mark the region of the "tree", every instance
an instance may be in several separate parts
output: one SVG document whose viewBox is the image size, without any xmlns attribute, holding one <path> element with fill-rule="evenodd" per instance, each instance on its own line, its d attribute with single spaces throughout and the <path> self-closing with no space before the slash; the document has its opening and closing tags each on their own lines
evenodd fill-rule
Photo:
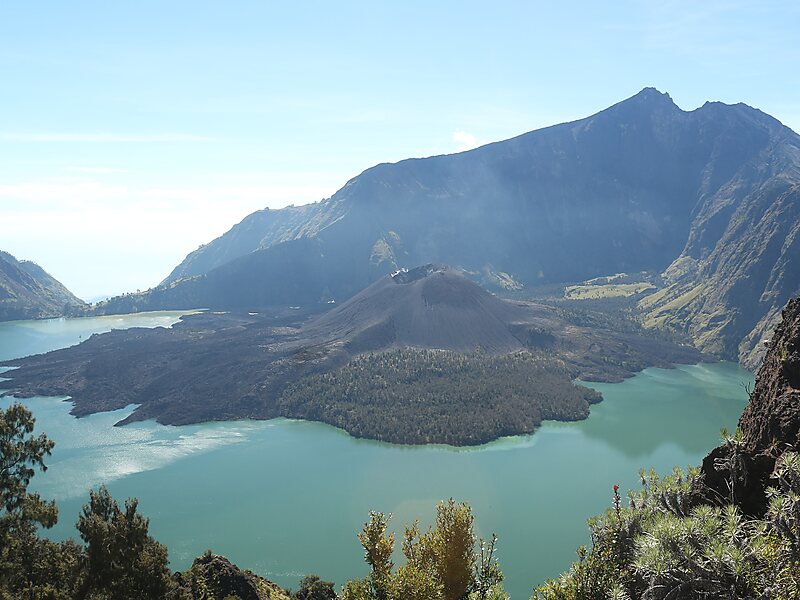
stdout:
<svg viewBox="0 0 800 600">
<path fill-rule="evenodd" d="M 386 516 L 379 512 L 370 512 L 369 518 L 362 531 L 358 535 L 359 540 L 364 548 L 365 554 L 365 561 L 371 566 L 370 581 L 374 597 L 378 600 L 387 600 L 393 564 L 391 558 L 394 547 L 394 534 L 385 535 L 391 515 Z"/>
<path fill-rule="evenodd" d="M 445 600 L 459 600 L 465 596 L 474 577 L 473 571 L 476 561 L 474 548 L 476 541 L 473 531 L 473 517 L 470 506 L 465 503 L 456 504 L 451 497 L 448 502 L 440 502 L 437 506 L 436 527 L 420 539 L 431 545 L 432 554 L 436 557 L 435 566 L 438 577 L 442 584 Z"/>
<path fill-rule="evenodd" d="M 54 444 L 44 433 L 35 438 L 32 434 L 35 424 L 35 420 L 31 412 L 21 404 L 15 402 L 5 411 L 0 410 L 0 535 L 6 535 L 18 529 L 38 525 L 48 529 L 57 522 L 57 508 L 54 501 L 46 502 L 36 493 L 28 493 L 27 488 L 37 468 L 42 471 L 48 470 L 43 459 L 51 454 Z"/>
<path fill-rule="evenodd" d="M 47 468 L 43 460 L 51 454 L 54 443 L 43 434 L 33 436 L 35 420 L 31 412 L 21 404 L 15 403 L 5 410 L 0 410 L 0 598 L 34 597 L 69 598 L 77 577 L 81 558 L 80 548 L 70 541 L 58 544 L 38 538 L 37 525 L 48 529 L 57 522 L 57 508 L 54 502 L 46 502 L 36 493 L 28 493 L 28 486 L 37 469 L 43 471 Z"/>
<path fill-rule="evenodd" d="M 479 557 L 475 551 L 476 540 L 473 530 L 473 516 L 468 503 L 456 503 L 452 498 L 438 504 L 435 526 L 422 533 L 418 521 L 405 528 L 402 550 L 407 562 L 393 573 L 391 558 L 394 546 L 394 534 L 387 535 L 389 517 L 373 511 L 358 537 L 365 551 L 365 560 L 372 568 L 369 577 L 347 582 L 343 590 L 343 600 L 483 600 L 506 597 L 501 587 L 502 575 L 495 558 L 496 536 L 488 545 L 481 540 Z"/>
<path fill-rule="evenodd" d="M 137 513 L 138 499 L 126 499 L 123 511 L 103 485 L 98 491 L 91 490 L 89 504 L 84 506 L 76 527 L 87 546 L 86 553 L 87 559 L 85 579 L 78 595 L 79 598 L 106 598 L 138 600 L 164 598 L 173 585 L 167 563 L 167 549 L 148 534 L 149 520 Z"/>
<path fill-rule="evenodd" d="M 334 590 L 334 583 L 322 580 L 316 575 L 308 575 L 301 580 L 299 589 L 293 596 L 298 600 L 336 600 L 336 594 Z"/>
</svg>

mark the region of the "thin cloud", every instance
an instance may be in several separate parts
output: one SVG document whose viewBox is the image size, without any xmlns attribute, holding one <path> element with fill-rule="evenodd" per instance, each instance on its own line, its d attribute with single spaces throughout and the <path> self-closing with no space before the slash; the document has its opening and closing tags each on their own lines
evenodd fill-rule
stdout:
<svg viewBox="0 0 800 600">
<path fill-rule="evenodd" d="M 46 132 L 42 133 L 24 132 L 0 132 L 0 141 L 11 142 L 34 142 L 58 143 L 62 142 L 81 143 L 153 143 L 176 142 L 203 142 L 216 141 L 212 137 L 184 134 L 157 134 L 139 135 L 108 133 L 64 133 Z"/>
<path fill-rule="evenodd" d="M 475 148 L 483 144 L 483 142 L 478 140 L 473 134 L 465 131 L 455 131 L 452 136 L 452 141 L 456 143 L 456 151 L 461 152 Z"/>
</svg>

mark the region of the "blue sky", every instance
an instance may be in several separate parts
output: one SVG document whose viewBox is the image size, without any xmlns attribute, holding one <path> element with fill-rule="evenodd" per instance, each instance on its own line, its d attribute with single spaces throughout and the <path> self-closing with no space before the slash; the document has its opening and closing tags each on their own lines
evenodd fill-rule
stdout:
<svg viewBox="0 0 800 600">
<path fill-rule="evenodd" d="M 750 103 L 800 131 L 800 2 L 721 2 L 468 2 L 171 2 L 139 1 L 6 2 L 0 9 L 0 248 L 37 262 L 85 299 L 155 285 L 191 250 L 219 235 L 255 209 L 305 203 L 329 196 L 354 175 L 379 162 L 451 152 L 592 114 L 651 85 L 669 93 L 687 111 L 709 100 Z"/>
</svg>

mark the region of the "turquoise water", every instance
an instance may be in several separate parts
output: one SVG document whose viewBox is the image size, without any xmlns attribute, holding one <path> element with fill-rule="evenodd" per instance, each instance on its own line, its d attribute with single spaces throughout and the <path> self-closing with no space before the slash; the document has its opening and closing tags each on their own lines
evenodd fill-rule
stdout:
<svg viewBox="0 0 800 600">
<path fill-rule="evenodd" d="M 747 399 L 744 386 L 754 380 L 750 373 L 729 362 L 665 369 L 649 369 L 620 384 L 591 384 L 604 393 L 605 401 L 592 407 L 590 419 L 577 423 L 547 423 L 533 435 L 504 439 L 478 448 L 460 449 L 439 446 L 405 447 L 355 439 L 327 425 L 279 419 L 267 422 L 234 422 L 172 427 L 146 422 L 115 429 L 112 425 L 131 411 L 123 410 L 76 419 L 68 415 L 70 404 L 49 397 L 25 400 L 37 417 L 37 430 L 46 432 L 57 443 L 47 473 L 35 476 L 35 488 L 60 503 L 60 524 L 48 535 L 59 538 L 74 534 L 73 526 L 89 489 L 105 481 L 116 498 L 139 497 L 142 512 L 151 518 L 151 533 L 168 546 L 173 567 L 184 568 L 207 547 L 281 584 L 295 586 L 300 576 L 313 572 L 338 583 L 366 572 L 356 535 L 371 509 L 393 513 L 396 530 L 417 517 L 430 522 L 436 501 L 451 497 L 471 503 L 480 535 L 499 534 L 499 559 L 506 574 L 506 587 L 515 599 L 528 598 L 532 586 L 563 571 L 573 559 L 576 545 L 589 542 L 585 519 L 610 505 L 612 484 L 635 488 L 641 466 L 667 472 L 675 465 L 697 464 L 717 441 L 720 427 L 734 428 Z M 24 349 L 74 341 L 77 330 L 84 336 L 109 323 L 94 319 L 63 320 L 52 338 L 47 325 L 0 324 L 0 356 L 20 355 Z M 142 323 L 142 315 L 117 318 L 116 327 Z"/>
<path fill-rule="evenodd" d="M 181 316 L 195 311 L 156 311 L 125 315 L 116 315 L 87 318 L 63 318 L 55 319 L 0 322 L 0 361 L 41 353 L 78 344 L 94 333 L 102 333 L 117 329 L 125 329 L 133 327 L 168 327 L 177 322 Z"/>
</svg>

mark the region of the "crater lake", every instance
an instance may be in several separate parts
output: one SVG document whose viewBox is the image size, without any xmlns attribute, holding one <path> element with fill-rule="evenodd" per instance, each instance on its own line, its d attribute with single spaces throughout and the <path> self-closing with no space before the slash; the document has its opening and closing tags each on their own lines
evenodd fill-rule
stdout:
<svg viewBox="0 0 800 600">
<path fill-rule="evenodd" d="M 676 466 L 697 465 L 718 440 L 720 427 L 735 428 L 754 376 L 734 363 L 722 362 L 663 369 L 650 368 L 619 384 L 587 384 L 603 393 L 604 401 L 592 407 L 588 420 L 571 423 L 547 422 L 532 435 L 506 438 L 479 447 L 401 446 L 356 439 L 328 425 L 288 420 L 219 422 L 177 427 L 144 422 L 114 428 L 134 407 L 76 419 L 69 414 L 71 404 L 58 398 L 33 398 L 22 400 L 36 415 L 36 433 L 45 432 L 56 444 L 46 473 L 36 473 L 31 487 L 59 504 L 59 523 L 44 534 L 54 539 L 78 536 L 74 526 L 89 490 L 105 483 L 118 500 L 133 496 L 140 499 L 140 511 L 150 519 L 150 533 L 168 547 L 172 568 L 184 569 L 207 548 L 282 585 L 295 587 L 302 576 L 312 572 L 341 586 L 344 581 L 368 572 L 356 535 L 372 509 L 392 514 L 392 529 L 398 533 L 416 518 L 430 524 L 437 502 L 452 497 L 472 505 L 478 536 L 499 535 L 498 557 L 505 574 L 506 589 L 514 599 L 528 598 L 534 586 L 564 571 L 575 558 L 576 546 L 590 542 L 585 519 L 610 507 L 614 483 L 624 490 L 640 488 L 638 470 L 651 467 L 664 474 Z M 171 326 L 184 312 L 162 312 L 106 317 L 0 323 L 0 361 L 64 347 L 113 328 Z M 2 398 L 0 406 L 6 409 L 14 399 Z"/>
</svg>

